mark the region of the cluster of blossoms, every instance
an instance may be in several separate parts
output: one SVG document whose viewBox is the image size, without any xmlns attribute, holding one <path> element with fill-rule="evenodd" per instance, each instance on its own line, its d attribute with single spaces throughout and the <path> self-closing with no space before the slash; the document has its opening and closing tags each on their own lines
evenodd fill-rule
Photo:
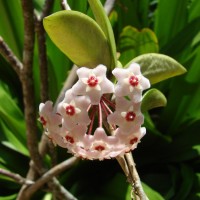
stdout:
<svg viewBox="0 0 200 200">
<path fill-rule="evenodd" d="M 58 104 L 56 110 L 53 110 L 53 102 L 48 101 L 39 105 L 40 120 L 44 127 L 48 136 L 55 144 L 68 149 L 68 151 L 76 156 L 86 159 L 98 159 L 100 160 L 112 158 L 130 151 L 136 148 L 140 140 L 146 134 L 146 129 L 140 126 L 143 124 L 144 118 L 140 110 L 142 97 L 142 91 L 150 87 L 149 80 L 144 77 L 140 71 L 140 67 L 137 63 L 132 63 L 127 69 L 119 68 L 115 68 L 112 72 L 118 81 L 115 86 L 106 76 L 106 67 L 103 65 L 99 65 L 93 69 L 89 69 L 84 67 L 77 69 L 77 74 L 79 79 L 73 87 L 66 92 L 63 101 Z"/>
</svg>

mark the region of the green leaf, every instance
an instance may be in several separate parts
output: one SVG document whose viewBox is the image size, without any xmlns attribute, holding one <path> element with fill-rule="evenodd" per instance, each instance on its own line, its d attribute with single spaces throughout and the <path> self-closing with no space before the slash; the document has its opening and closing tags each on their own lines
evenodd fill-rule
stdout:
<svg viewBox="0 0 200 200">
<path fill-rule="evenodd" d="M 140 64 L 142 73 L 144 76 L 150 80 L 151 84 L 153 84 L 164 80 L 175 76 L 180 75 L 186 72 L 186 70 L 182 65 L 172 58 L 168 56 L 160 54 L 152 53 L 148 53 L 150 54 L 145 54 L 137 57 L 135 58 L 125 66 L 125 68 L 129 66 L 131 64 L 129 63 L 135 62 L 139 64 Z"/>
<path fill-rule="evenodd" d="M 16 104 L 16 102 L 9 96 L 8 92 L 4 89 L 2 85 L 0 83 L 0 103 L 1 101 L 0 110 L 0 129 L 2 132 L 0 136 L 0 138 L 1 142 L 8 146 L 25 155 L 28 155 L 28 151 L 26 143 L 26 137 L 25 133 L 26 133 L 25 127 L 25 123 L 24 118 L 22 113 Z"/>
<path fill-rule="evenodd" d="M 188 0 L 169 0 L 165 1 L 159 1 L 155 20 L 155 30 L 157 37 L 158 35 L 159 43 L 160 47 L 162 47 L 168 43 L 178 32 L 182 31 L 182 28 L 187 24 L 188 10 Z"/>
<path fill-rule="evenodd" d="M 111 67 L 114 68 L 117 66 L 117 60 L 116 55 L 117 55 L 116 51 L 116 47 L 115 43 L 114 34 L 108 17 L 105 12 L 103 7 L 100 1 L 98 0 L 88 0 L 89 3 L 94 15 L 97 22 L 105 34 L 108 40 L 112 57 L 112 62 Z"/>
<path fill-rule="evenodd" d="M 181 174 L 182 180 L 180 184 L 179 182 L 180 186 L 180 188 L 177 192 L 176 190 L 176 194 L 174 198 L 175 199 L 187 200 L 188 199 L 188 195 L 190 192 L 194 182 L 194 178 L 195 176 L 194 172 L 192 168 L 185 164 L 182 164 L 181 167 Z"/>
<path fill-rule="evenodd" d="M 147 28 L 145 28 L 139 31 L 139 30 L 131 26 L 126 26 L 122 31 L 121 35 L 120 33 L 119 50 L 121 55 L 120 58 L 119 58 L 122 63 L 125 64 L 131 60 L 133 58 L 142 54 L 149 53 L 157 53 L 158 51 L 158 42 L 155 34 L 154 33 L 154 32 Z"/>
<path fill-rule="evenodd" d="M 142 102 L 141 108 L 142 112 L 145 112 L 151 109 L 158 107 L 166 106 L 167 102 L 167 100 L 163 93 L 156 89 L 151 89 L 149 90 L 145 93 L 143 97 Z"/>
<path fill-rule="evenodd" d="M 70 58 L 76 65 L 81 66 L 86 66 L 90 68 L 94 68 L 99 64 L 103 64 L 109 67 L 111 66 L 111 57 L 108 42 L 105 35 L 96 22 L 91 18 L 86 15 L 76 11 L 61 11 L 53 14 L 45 18 L 43 22 L 45 29 L 49 35 L 52 40 L 60 50 Z"/>
<path fill-rule="evenodd" d="M 150 200 L 152 199 L 153 200 L 164 200 L 164 198 L 156 191 L 151 188 L 151 187 L 144 183 L 142 183 L 143 188 L 147 196 Z"/>
<path fill-rule="evenodd" d="M 0 199 L 1 200 L 15 200 L 17 196 L 17 194 L 12 194 L 14 195 L 4 196 L 5 197 L 1 196 Z"/>
</svg>

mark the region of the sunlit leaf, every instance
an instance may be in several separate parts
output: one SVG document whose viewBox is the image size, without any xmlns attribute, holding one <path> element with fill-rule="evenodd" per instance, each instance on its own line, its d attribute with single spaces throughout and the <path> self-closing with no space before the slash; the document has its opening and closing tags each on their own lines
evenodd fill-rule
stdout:
<svg viewBox="0 0 200 200">
<path fill-rule="evenodd" d="M 172 58 L 168 56 L 160 54 L 152 53 L 148 53 L 150 54 L 145 54 L 137 57 L 135 58 L 125 66 L 125 68 L 127 67 L 133 62 L 139 63 L 141 66 L 141 70 L 144 76 L 148 78 L 150 80 L 151 84 L 153 84 L 164 80 L 175 76 L 180 75 L 186 72 L 186 70 L 182 65 Z"/>
<path fill-rule="evenodd" d="M 149 53 L 157 53 L 158 51 L 158 42 L 156 36 L 153 31 L 147 28 L 145 28 L 141 30 L 139 30 L 131 26 L 126 26 L 122 31 L 122 32 L 120 35 L 119 50 L 121 55 L 120 58 L 119 58 L 122 63 L 125 64 L 131 60 L 133 58 L 142 54 Z"/>
<path fill-rule="evenodd" d="M 100 0 L 88 0 L 89 3 L 94 15 L 97 22 L 105 34 L 108 40 L 111 52 L 112 58 L 112 62 L 111 67 L 113 68 L 117 66 L 116 49 L 115 41 L 113 32 L 108 16 L 107 16 L 101 3 Z"/>
<path fill-rule="evenodd" d="M 142 112 L 144 112 L 157 107 L 161 107 L 166 106 L 167 102 L 167 100 L 163 94 L 163 93 L 156 89 L 149 89 L 151 90 L 147 91 L 143 97 L 142 102 L 141 108 Z"/>
<path fill-rule="evenodd" d="M 17 196 L 17 194 L 12 194 L 14 195 L 4 196 L 5 197 L 1 196 L 0 199 L 1 200 L 15 200 Z"/>
<path fill-rule="evenodd" d="M 99 64 L 103 64 L 109 67 L 111 64 L 111 57 L 108 42 L 105 35 L 96 22 L 92 19 L 86 15 L 76 11 L 61 11 L 49 16 L 44 19 L 44 25 L 45 29 L 49 35 L 52 40 L 60 50 L 68 56 L 73 62 L 79 66 L 86 66 L 92 68 Z"/>
</svg>

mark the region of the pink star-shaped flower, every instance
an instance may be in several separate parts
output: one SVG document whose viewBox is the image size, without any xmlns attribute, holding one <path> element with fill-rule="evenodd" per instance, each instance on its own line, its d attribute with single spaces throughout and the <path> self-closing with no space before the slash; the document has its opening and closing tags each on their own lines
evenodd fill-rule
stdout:
<svg viewBox="0 0 200 200">
<path fill-rule="evenodd" d="M 106 93 L 112 93 L 114 90 L 114 86 L 112 82 L 107 79 L 106 74 L 106 67 L 103 65 L 98 65 L 97 67 L 93 69 L 89 69 L 84 67 L 80 68 L 77 70 L 77 74 L 79 78 L 78 82 L 72 87 L 72 90 L 74 94 L 79 95 L 85 95 L 89 96 L 92 105 L 96 105 L 99 104 L 101 96 Z"/>
<path fill-rule="evenodd" d="M 133 100 L 136 102 L 137 102 L 141 101 L 142 97 L 142 91 L 150 87 L 150 83 L 148 79 L 143 76 L 140 71 L 140 65 L 136 63 L 132 63 L 127 69 L 119 68 L 115 68 L 112 73 L 117 79 L 117 84 L 115 88 L 115 95 L 120 97 L 124 96 L 128 96 Z"/>
<path fill-rule="evenodd" d="M 46 101 L 44 105 L 44 103 L 40 103 L 39 108 L 40 121 L 43 125 L 43 127 L 48 129 L 48 131 L 59 132 L 60 130 L 60 126 L 62 122 L 62 120 L 61 116 L 57 113 L 56 114 L 53 110 L 53 103 L 51 101 L 47 101 L 47 103 Z"/>
<path fill-rule="evenodd" d="M 71 149 L 75 146 L 79 146 L 82 147 L 83 145 L 83 138 L 86 133 L 87 129 L 87 126 L 82 125 L 79 125 L 75 126 L 72 130 L 68 131 L 67 129 L 63 128 L 62 136 L 63 136 L 64 143 L 68 145 L 66 146 L 70 149 Z"/>
<path fill-rule="evenodd" d="M 142 127 L 135 131 L 130 133 L 131 134 L 124 133 L 120 128 L 116 129 L 115 134 L 116 138 L 118 138 L 120 144 L 123 144 L 125 146 L 124 150 L 125 152 L 129 152 L 131 150 L 135 149 L 143 136 L 146 134 L 146 128 Z"/>
<path fill-rule="evenodd" d="M 84 140 L 83 138 L 84 148 L 77 148 L 76 156 L 77 154 L 83 158 L 90 159 L 90 160 L 97 159 L 101 160 L 105 159 L 109 159 L 119 153 L 114 151 L 118 140 L 113 136 L 107 136 L 104 129 L 100 127 L 95 130 L 94 135 L 85 135 Z"/>
<path fill-rule="evenodd" d="M 74 96 L 71 89 L 65 93 L 65 97 L 62 102 L 59 103 L 57 109 L 63 118 L 63 126 L 68 127 L 66 128 L 71 129 L 78 124 L 88 125 L 90 122 L 90 121 L 87 110 L 90 104 L 90 100 L 88 97 L 82 96 Z"/>
<path fill-rule="evenodd" d="M 120 129 L 127 134 L 137 129 L 143 124 L 144 118 L 140 110 L 140 103 L 135 103 L 126 99 L 123 97 L 116 97 L 116 108 L 115 112 L 109 115 L 107 119 L 109 124 L 119 126 Z"/>
</svg>

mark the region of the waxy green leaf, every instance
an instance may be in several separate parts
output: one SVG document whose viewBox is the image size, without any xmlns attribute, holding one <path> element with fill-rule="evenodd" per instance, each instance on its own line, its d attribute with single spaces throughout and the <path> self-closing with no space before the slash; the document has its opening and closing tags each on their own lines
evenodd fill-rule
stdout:
<svg viewBox="0 0 200 200">
<path fill-rule="evenodd" d="M 141 108 L 142 112 L 145 112 L 149 110 L 157 107 L 161 107 L 166 106 L 167 102 L 167 100 L 163 93 L 156 89 L 151 89 L 149 90 L 145 93 L 143 97 L 142 102 Z"/>
<path fill-rule="evenodd" d="M 117 65 L 117 59 L 116 46 L 115 42 L 114 35 L 111 24 L 107 15 L 106 14 L 104 9 L 100 1 L 98 0 L 88 0 L 89 3 L 94 15 L 97 22 L 105 34 L 108 40 L 111 52 L 112 58 L 112 68 L 115 68 Z"/>
<path fill-rule="evenodd" d="M 157 38 L 153 31 L 147 28 L 145 28 L 141 30 L 139 30 L 131 26 L 126 26 L 122 31 L 121 35 L 120 33 L 119 47 L 120 55 L 121 53 L 119 60 L 124 64 L 125 64 L 131 60 L 133 58 L 142 54 L 149 53 L 157 53 L 159 49 L 158 47 L 158 43 Z"/>
<path fill-rule="evenodd" d="M 157 83 L 164 80 L 175 76 L 180 75 L 186 72 L 186 70 L 182 65 L 172 58 L 168 56 L 160 54 L 154 53 L 149 53 L 137 57 L 135 58 L 126 65 L 125 68 L 129 66 L 131 64 L 129 63 L 135 62 L 139 64 L 140 64 L 142 73 L 144 76 L 150 80 L 151 84 Z"/>
<path fill-rule="evenodd" d="M 90 68 L 94 68 L 99 64 L 103 64 L 110 67 L 111 63 L 110 47 L 107 40 L 105 35 L 97 23 L 91 18 L 86 15 L 76 11 L 60 11 L 49 16 L 44 19 L 44 27 L 48 34 L 52 40 L 60 50 L 70 58 L 76 65 L 81 66 L 85 66 Z"/>
</svg>

